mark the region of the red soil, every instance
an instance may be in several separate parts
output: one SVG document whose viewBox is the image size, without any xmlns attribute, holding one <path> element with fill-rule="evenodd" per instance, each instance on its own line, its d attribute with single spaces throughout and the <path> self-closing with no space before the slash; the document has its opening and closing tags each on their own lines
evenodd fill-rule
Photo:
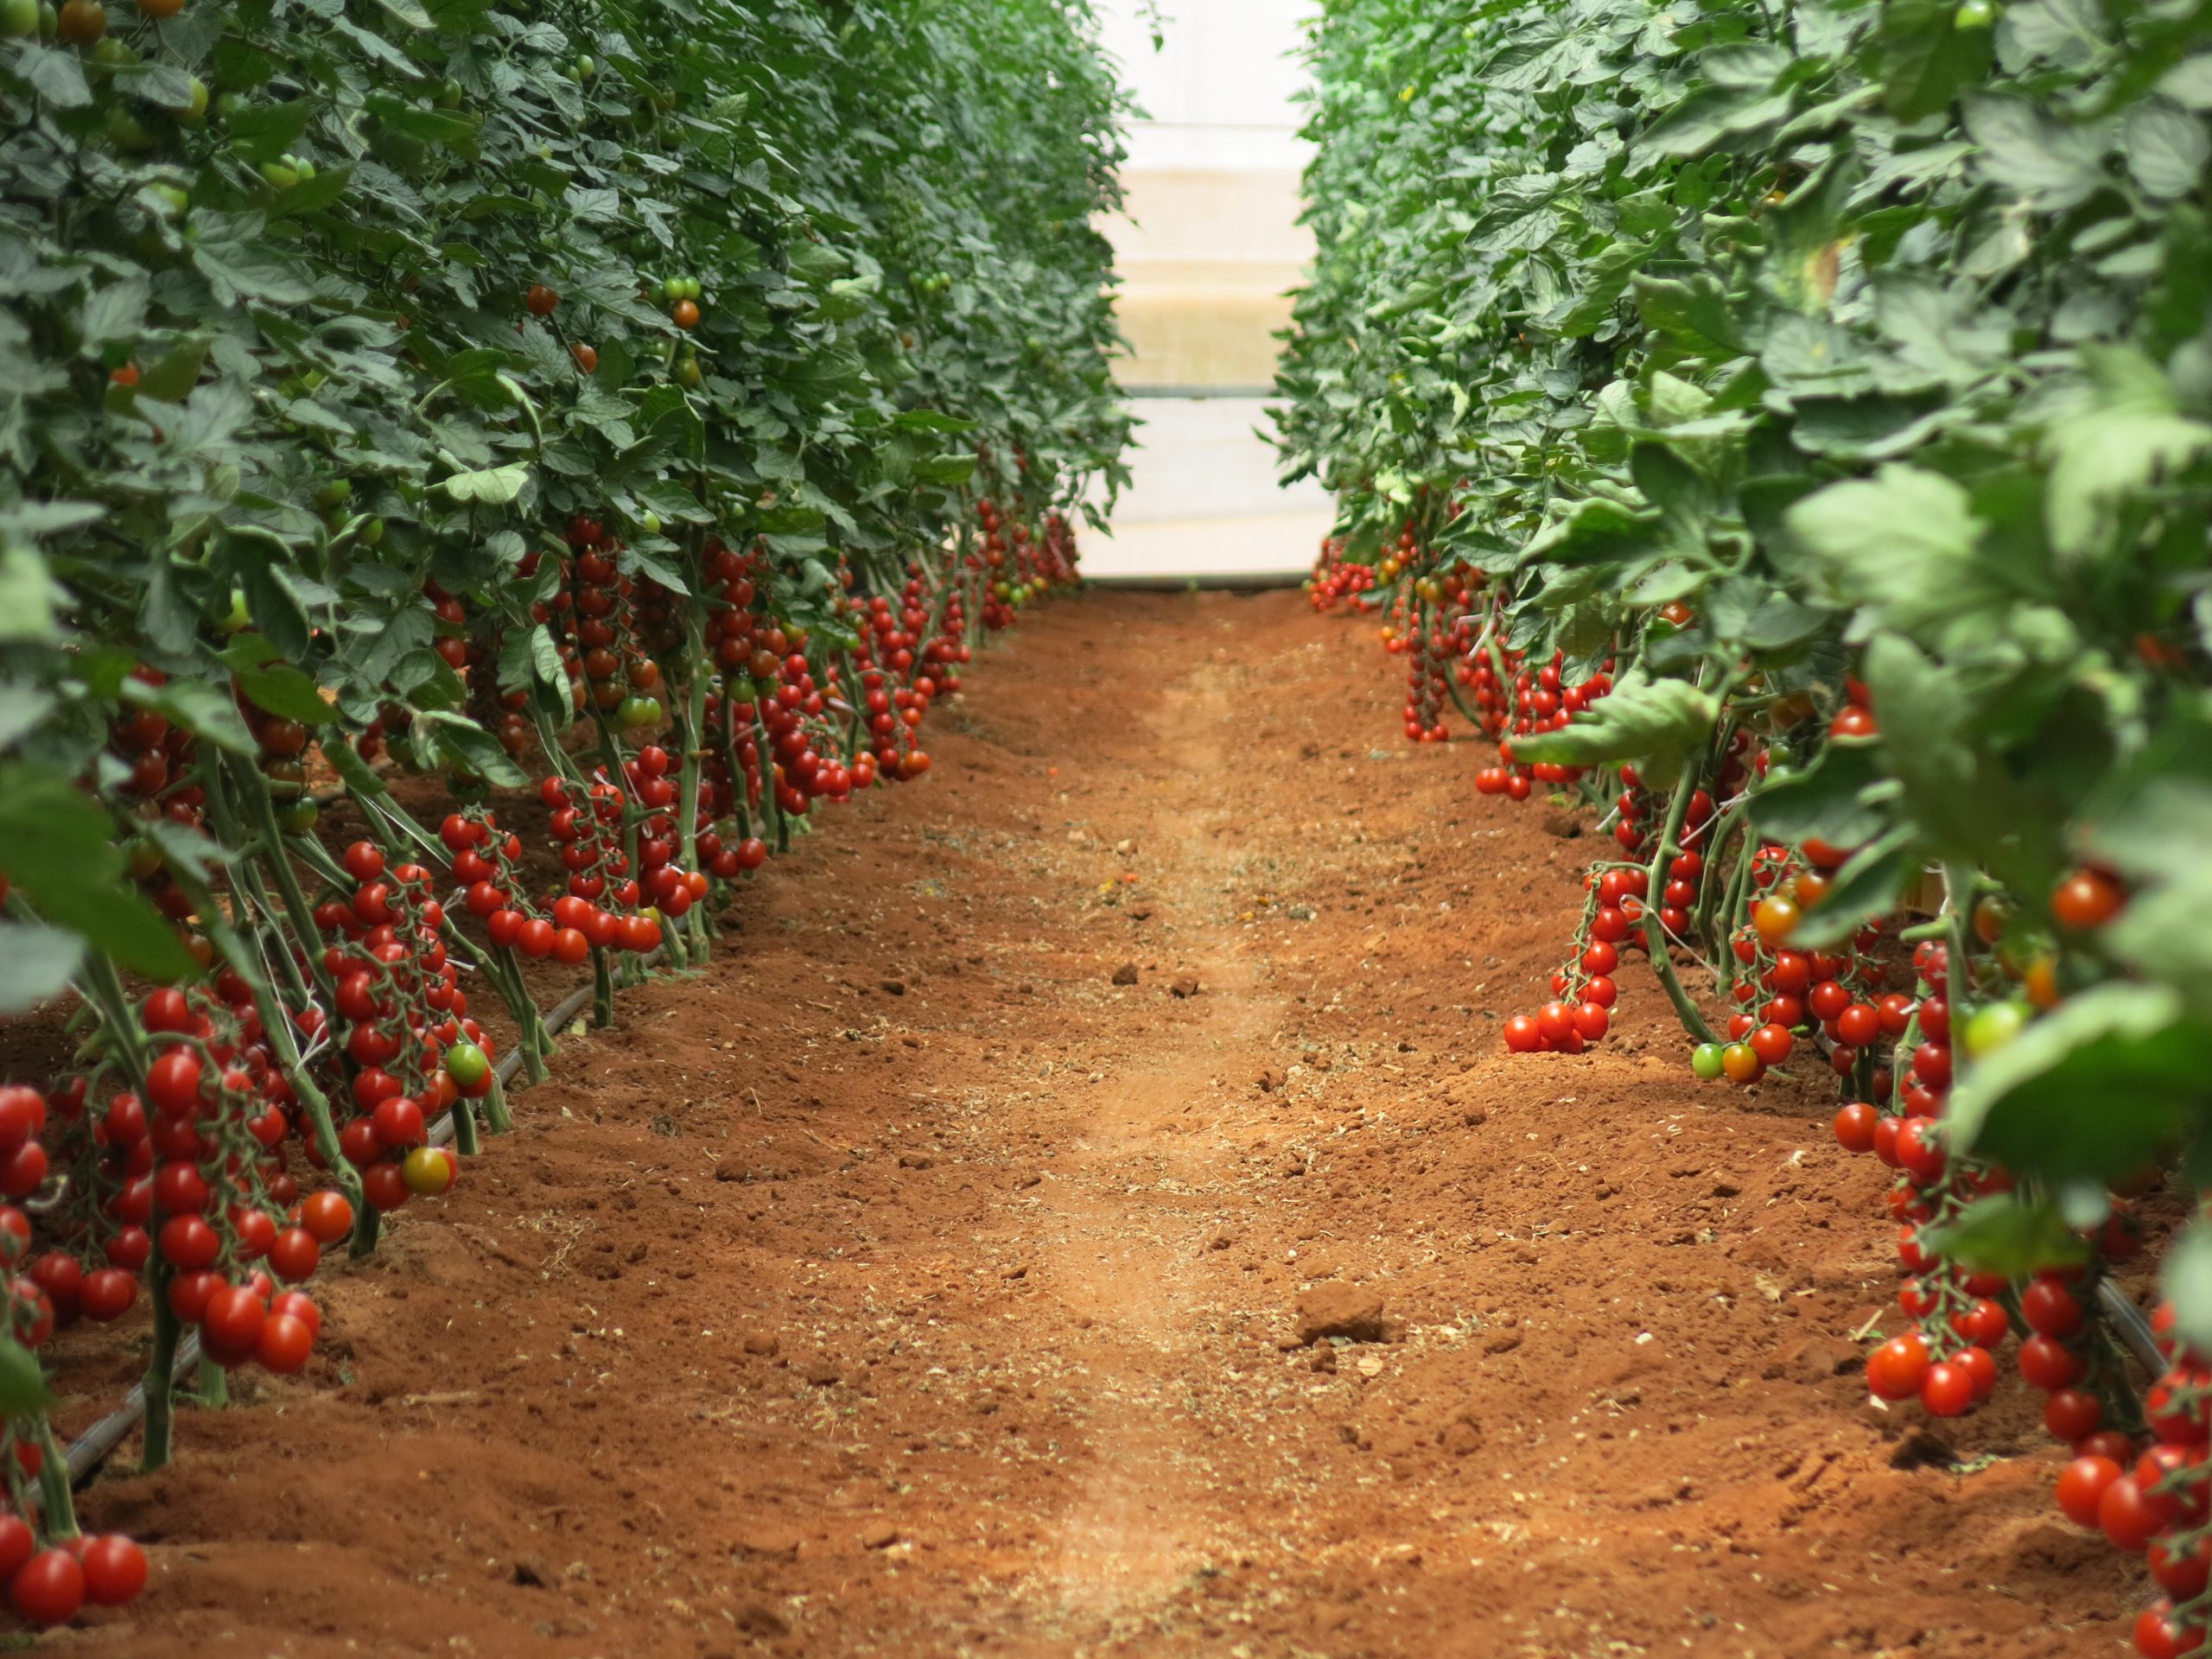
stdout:
<svg viewBox="0 0 2212 1659">
<path fill-rule="evenodd" d="M 934 773 L 837 814 L 744 896 L 709 971 L 625 995 L 614 1031 L 577 1035 L 450 1199 L 409 1210 L 372 1263 L 325 1275 L 326 1338 L 303 1378 L 240 1377 L 234 1409 L 183 1414 L 176 1465 L 142 1479 L 124 1451 L 84 1498 L 88 1522 L 133 1530 L 153 1546 L 150 1593 L 48 1644 L 132 1659 L 183 1655 L 1454 1655 L 2116 1654 L 2142 1573 L 2058 1516 L 2050 1491 L 2058 1459 L 2021 1383 L 1956 1425 L 1868 1406 L 1853 1333 L 1897 1319 L 1879 1168 L 1834 1148 L 1821 1087 L 1697 1085 L 1649 975 L 1630 965 L 1615 1036 L 1581 1058 L 1505 1055 L 1502 1017 L 1531 1007 L 1573 923 L 1587 842 L 1547 834 L 1548 810 L 1474 796 L 1475 750 L 1396 743 L 1391 668 L 1283 594 L 1253 598 L 1097 596 L 1049 607 L 984 661 L 933 735 Z M 1383 1303 L 1391 1340 L 1293 1347 L 1300 1294 L 1319 1281 Z M 71 1427 L 113 1401 L 128 1356 L 72 1366 Z"/>
</svg>

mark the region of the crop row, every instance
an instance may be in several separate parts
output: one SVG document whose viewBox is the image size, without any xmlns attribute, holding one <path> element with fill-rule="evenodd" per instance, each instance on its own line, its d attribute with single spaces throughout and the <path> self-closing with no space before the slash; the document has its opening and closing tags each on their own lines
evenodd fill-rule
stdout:
<svg viewBox="0 0 2212 1659">
<path fill-rule="evenodd" d="M 1315 26 L 1310 216 L 1320 250 L 1278 378 L 1285 469 L 1325 481 L 1342 509 L 1310 587 L 1316 605 L 1374 613 L 1408 667 L 1407 737 L 1442 741 L 1461 720 L 1497 748 L 1470 781 L 1479 792 L 1587 802 L 1611 837 L 1547 1001 L 1504 1027 L 1515 1052 L 1574 1053 L 1605 1038 L 1630 956 L 1641 953 L 1682 1022 L 1695 1075 L 1748 1086 L 1777 1069 L 1834 1077 L 1838 1141 L 1894 1168 L 1903 1327 L 1867 1357 L 1872 1391 L 1952 1417 L 1988 1395 L 2006 1341 L 2074 1459 L 2059 1486 L 2065 1510 L 2148 1560 L 2163 1592 L 2134 1631 L 2152 1659 L 2205 1647 L 2212 1550 L 2212 1230 L 2185 1226 L 2164 1251 L 2164 1297 L 2148 1327 L 2112 1274 L 2198 1206 L 2211 1147 L 2212 974 L 2202 921 L 2212 825 L 2212 290 L 2208 290 L 2212 24 L 2193 10 L 2074 0 L 1662 7 L 1640 0 L 1483 7 L 1350 0 Z"/>
<path fill-rule="evenodd" d="M 10 1 L 0 17 L 0 1251 L 14 1274 L 0 1332 L 0 1580 L 21 1618 L 44 1625 L 138 1593 L 146 1561 L 128 1539 L 80 1535 L 36 1349 L 77 1320 L 153 1326 L 143 1408 L 146 1464 L 170 1457 L 180 1394 L 220 1404 L 238 1368 L 300 1371 L 320 1332 L 311 1281 L 329 1253 L 371 1251 L 393 1211 L 445 1192 L 511 1117 L 502 1074 L 542 1078 L 554 1043 L 532 991 L 563 965 L 589 974 L 594 1020 L 652 963 L 703 962 L 720 903 L 830 807 L 928 771 L 919 731 L 984 636 L 1074 573 L 1076 522 L 1119 483 L 1129 423 L 1112 393 L 1109 261 L 1092 216 L 1116 202 L 1121 100 L 1080 3 L 963 0 L 927 7 L 608 0 Z"/>
</svg>

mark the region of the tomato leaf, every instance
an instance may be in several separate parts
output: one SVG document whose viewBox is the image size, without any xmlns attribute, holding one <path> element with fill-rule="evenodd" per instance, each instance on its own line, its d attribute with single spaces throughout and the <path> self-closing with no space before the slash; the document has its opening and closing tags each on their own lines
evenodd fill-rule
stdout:
<svg viewBox="0 0 2212 1659">
<path fill-rule="evenodd" d="M 2212 1040 L 2212 1027 L 2187 1014 L 2178 994 L 2168 987 L 2113 982 L 2085 990 L 2037 1020 L 2003 1048 L 1964 1069 L 1945 1112 L 1961 1148 L 2024 1173 L 2113 1179 L 2131 1172 L 2168 1144 L 2209 1100 L 2202 1057 Z"/>
<path fill-rule="evenodd" d="M 1923 1247 L 1972 1269 L 1998 1272 L 2018 1280 L 2041 1270 L 2086 1263 L 2091 1253 L 2088 1243 L 2069 1224 L 2056 1202 L 2032 1200 L 2013 1192 L 1980 1197 L 1949 1224 L 1923 1230 Z"/>
<path fill-rule="evenodd" d="M 64 988 L 82 959 L 86 943 L 79 936 L 50 926 L 0 920 L 0 1014 L 25 1012 Z"/>
</svg>

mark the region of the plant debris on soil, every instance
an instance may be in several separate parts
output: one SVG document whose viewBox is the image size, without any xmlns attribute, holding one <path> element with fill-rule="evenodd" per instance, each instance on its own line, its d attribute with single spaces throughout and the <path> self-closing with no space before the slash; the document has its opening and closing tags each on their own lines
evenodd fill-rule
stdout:
<svg viewBox="0 0 2212 1659">
<path fill-rule="evenodd" d="M 922 785 L 869 791 L 751 884 L 705 971 L 623 994 L 614 1029 L 575 1036 L 448 1199 L 403 1211 L 375 1259 L 318 1280 L 326 1335 L 302 1377 L 242 1374 L 230 1409 L 185 1411 L 172 1469 L 137 1478 L 130 1441 L 82 1499 L 87 1525 L 137 1534 L 155 1563 L 147 1596 L 41 1645 L 129 1659 L 244 1656 L 1325 1656 L 1987 1653 L 2012 1658 L 2117 1653 L 2143 1574 L 2055 1510 L 2056 1445 L 2019 1386 L 1956 1423 L 1869 1405 L 1856 1334 L 1900 1325 L 1879 1167 L 1834 1146 L 1826 1078 L 1700 1086 L 1663 998 L 1629 964 L 1613 1036 L 1578 1057 L 1505 1054 L 1502 1018 L 1534 1003 L 1574 925 L 1586 853 L 1544 813 L 1474 794 L 1475 747 L 1395 745 L 1397 671 L 1288 592 L 1255 596 L 1096 594 L 1044 608 L 975 668 Z M 63 1371 L 71 1430 L 117 1403 L 113 1363 Z"/>
</svg>

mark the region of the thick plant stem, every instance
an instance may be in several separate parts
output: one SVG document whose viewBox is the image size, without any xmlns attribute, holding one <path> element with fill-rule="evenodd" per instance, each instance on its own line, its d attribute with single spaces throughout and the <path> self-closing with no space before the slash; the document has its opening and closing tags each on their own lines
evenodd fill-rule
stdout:
<svg viewBox="0 0 2212 1659">
<path fill-rule="evenodd" d="M 1697 1043 L 1715 1042 L 1714 1033 L 1680 982 L 1669 956 L 1666 932 L 1659 919 L 1656 896 L 1663 893 L 1666 868 L 1678 850 L 1677 842 L 1691 798 L 1698 786 L 1698 774 L 1694 768 L 1685 772 L 1670 800 L 1667 818 L 1656 844 L 1648 875 L 1642 920 L 1648 957 L 1657 978 L 1688 1034 Z"/>
<path fill-rule="evenodd" d="M 149 1281 L 154 1313 L 153 1343 L 143 1388 L 144 1403 L 141 1470 L 150 1473 L 164 1468 L 173 1455 L 175 1371 L 178 1348 L 182 1336 L 182 1323 L 169 1305 L 168 1291 L 175 1272 L 157 1249 L 149 1262 Z"/>
<path fill-rule="evenodd" d="M 198 1366 L 198 1396 L 201 1404 L 209 1408 L 225 1408 L 230 1404 L 227 1374 L 221 1366 L 203 1354 Z"/>
<path fill-rule="evenodd" d="M 593 1001 L 593 1023 L 595 1027 L 604 1028 L 611 1025 L 613 1018 L 613 985 L 607 950 L 595 946 L 591 950 L 594 984 Z M 664 940 L 668 938 L 672 930 L 664 918 L 663 931 Z"/>
<path fill-rule="evenodd" d="M 149 1473 L 166 1465 L 173 1452 L 175 1363 L 182 1324 L 170 1306 L 168 1292 L 174 1271 L 158 1249 L 150 1256 L 149 1279 L 152 1294 L 154 1337 L 143 1389 L 144 1397 L 143 1469 Z M 147 1056 L 143 1035 L 133 1017 L 119 976 L 111 960 L 96 950 L 87 955 L 82 988 L 114 1043 L 117 1056 L 133 1090 L 145 1097 Z M 157 1212 L 151 1219 L 156 1230 L 162 1217 Z"/>
<path fill-rule="evenodd" d="M 491 1087 L 483 1097 L 486 1126 L 491 1133 L 497 1135 L 510 1132 L 512 1127 L 512 1120 L 507 1106 L 503 1086 L 494 1074 L 491 1083 Z"/>
<path fill-rule="evenodd" d="M 42 1530 L 56 1541 L 74 1537 L 79 1532 L 73 1505 L 66 1450 L 58 1440 L 48 1418 L 41 1416 L 36 1420 L 35 1443 L 41 1447 L 41 1461 L 39 1477 Z"/>
<path fill-rule="evenodd" d="M 463 1156 L 474 1157 L 480 1150 L 474 1101 L 467 1096 L 459 1096 L 454 1101 L 450 1111 L 454 1128 L 454 1147 Z"/>
<path fill-rule="evenodd" d="M 237 785 L 236 791 L 254 816 L 267 850 L 267 861 L 275 876 L 292 930 L 302 946 L 308 966 L 326 1007 L 335 992 L 316 946 L 319 941 L 312 911 L 287 852 L 287 843 L 276 816 L 273 800 L 259 772 L 242 760 L 231 766 Z"/>
<path fill-rule="evenodd" d="M 683 737 L 683 760 L 679 779 L 678 804 L 681 861 L 687 872 L 697 869 L 697 823 L 705 721 L 705 675 L 696 668 L 706 657 L 703 606 L 695 595 L 686 608 L 687 661 L 695 666 L 689 676 L 679 724 Z M 686 915 L 688 965 L 703 965 L 710 950 L 710 936 L 703 904 L 695 903 Z"/>
</svg>

